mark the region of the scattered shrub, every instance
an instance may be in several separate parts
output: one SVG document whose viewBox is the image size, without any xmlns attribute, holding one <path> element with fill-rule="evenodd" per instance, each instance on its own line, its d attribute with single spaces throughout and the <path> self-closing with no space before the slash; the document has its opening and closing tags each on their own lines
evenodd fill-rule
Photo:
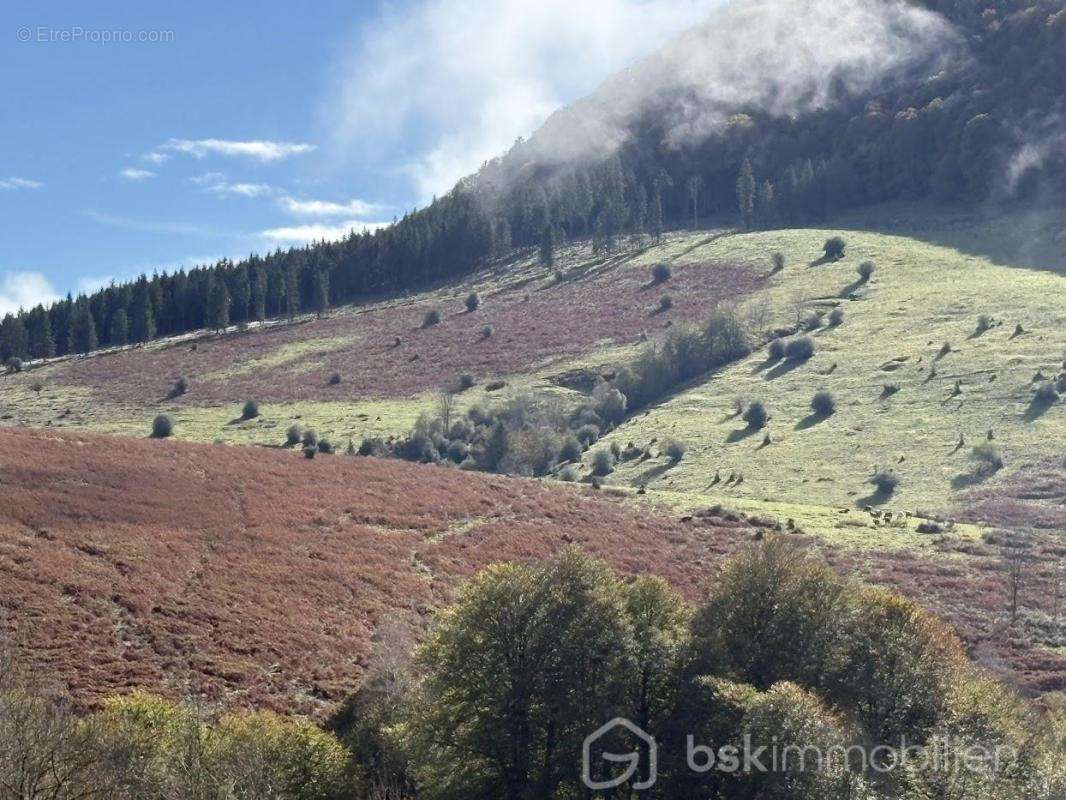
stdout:
<svg viewBox="0 0 1066 800">
<path fill-rule="evenodd" d="M 448 458 L 456 464 L 461 464 L 469 456 L 470 449 L 466 442 L 459 440 L 453 440 L 449 445 L 447 452 Z"/>
<path fill-rule="evenodd" d="M 836 402 L 834 397 L 829 391 L 820 391 L 813 396 L 811 403 L 811 408 L 814 413 L 821 417 L 826 417 L 831 415 L 835 412 Z"/>
<path fill-rule="evenodd" d="M 257 402 L 253 400 L 248 400 L 243 406 L 241 418 L 245 420 L 249 420 L 259 416 L 259 410 Z"/>
<path fill-rule="evenodd" d="M 931 521 L 923 521 L 918 524 L 916 528 L 918 533 L 927 534 L 941 534 L 945 532 L 944 527 L 939 523 Z"/>
<path fill-rule="evenodd" d="M 771 257 L 772 265 L 772 274 L 782 271 L 785 267 L 785 257 L 783 253 L 779 252 L 774 252 Z"/>
<path fill-rule="evenodd" d="M 579 474 L 577 470 L 574 466 L 570 465 L 563 468 L 558 474 L 559 480 L 566 482 L 574 482 L 578 480 Z"/>
<path fill-rule="evenodd" d="M 481 327 L 480 334 L 480 339 L 485 340 L 491 338 L 493 334 L 493 326 L 487 324 Z"/>
<path fill-rule="evenodd" d="M 806 331 L 813 331 L 818 330 L 821 326 L 821 315 L 816 312 L 812 311 L 807 314 L 804 317 L 801 324 L 802 329 Z"/>
<path fill-rule="evenodd" d="M 470 373 L 464 373 L 459 376 L 458 383 L 461 390 L 466 390 L 472 388 L 475 384 L 475 379 Z"/>
<path fill-rule="evenodd" d="M 831 310 L 828 316 L 828 321 L 830 326 L 835 327 L 843 323 L 844 313 L 842 306 L 837 306 Z"/>
<path fill-rule="evenodd" d="M 1059 393 L 1054 384 L 1050 381 L 1046 381 L 1039 384 L 1035 390 L 1033 398 L 1034 402 L 1040 404 L 1048 404 L 1056 402 L 1059 398 Z"/>
<path fill-rule="evenodd" d="M 897 384 L 891 383 L 893 384 L 884 384 L 883 386 L 882 397 L 886 398 L 891 396 L 899 392 L 901 387 Z"/>
<path fill-rule="evenodd" d="M 328 381 L 329 385 L 333 386 L 341 384 L 342 380 L 340 374 L 335 372 L 330 377 Z"/>
<path fill-rule="evenodd" d="M 869 261 L 864 261 L 858 265 L 857 271 L 860 277 L 864 281 L 869 281 L 875 270 L 875 266 L 873 262 Z"/>
<path fill-rule="evenodd" d="M 6 360 L 6 366 L 8 373 L 20 373 L 23 369 L 23 362 L 19 357 L 13 356 Z"/>
<path fill-rule="evenodd" d="M 785 341 L 780 338 L 776 338 L 770 342 L 767 350 L 768 360 L 774 362 L 781 360 L 785 356 L 786 346 Z"/>
<path fill-rule="evenodd" d="M 576 432 L 576 437 L 583 446 L 588 447 L 595 443 L 600 438 L 600 431 L 599 426 L 588 424 L 580 427 Z"/>
<path fill-rule="evenodd" d="M 154 438 L 167 438 L 172 434 L 174 425 L 172 418 L 168 415 L 164 414 L 158 414 L 153 421 L 150 435 Z"/>
<path fill-rule="evenodd" d="M 666 282 L 672 277 L 672 270 L 666 263 L 657 263 L 652 268 L 651 272 L 653 283 L 660 284 Z"/>
<path fill-rule="evenodd" d="M 753 401 L 746 409 L 742 417 L 743 421 L 747 423 L 749 428 L 753 430 L 759 430 L 765 427 L 769 419 L 769 415 L 764 405 L 761 401 Z"/>
<path fill-rule="evenodd" d="M 789 361 L 796 362 L 804 362 L 810 359 L 813 355 L 815 351 L 815 344 L 812 338 L 808 336 L 800 336 L 790 340 L 787 344 L 785 350 L 786 357 Z"/>
<path fill-rule="evenodd" d="M 174 384 L 171 394 L 172 397 L 178 397 L 184 395 L 188 389 L 188 383 L 184 377 L 179 377 Z"/>
<path fill-rule="evenodd" d="M 331 443 L 328 439 L 323 438 L 319 440 L 317 447 L 318 451 L 323 454 L 333 454 L 334 449 Z"/>
<path fill-rule="evenodd" d="M 439 310 L 435 309 L 431 309 L 425 313 L 422 323 L 422 328 L 428 328 L 437 325 L 441 322 L 441 314 Z"/>
<path fill-rule="evenodd" d="M 663 295 L 660 299 L 658 305 L 658 310 L 660 313 L 664 313 L 670 310 L 673 306 L 673 301 L 671 295 Z"/>
<path fill-rule="evenodd" d="M 943 358 L 952 353 L 953 349 L 950 342 L 945 342 L 940 349 L 937 354 L 937 358 Z"/>
<path fill-rule="evenodd" d="M 309 459 L 313 459 L 317 453 L 317 447 L 308 445 L 303 447 L 303 454 L 305 458 Z"/>
<path fill-rule="evenodd" d="M 664 454 L 669 458 L 671 462 L 676 463 L 680 462 L 683 458 L 686 452 L 686 448 L 684 444 L 676 440 L 671 440 L 666 443 L 663 449 Z"/>
<path fill-rule="evenodd" d="M 364 438 L 356 452 L 357 455 L 365 457 L 381 455 L 387 451 L 384 443 L 380 438 Z"/>
<path fill-rule="evenodd" d="M 610 474 L 614 470 L 615 458 L 609 449 L 600 449 L 593 454 L 591 466 L 593 476 L 603 477 Z"/>
<path fill-rule="evenodd" d="M 838 236 L 834 236 L 825 241 L 824 248 L 824 252 L 826 260 L 834 261 L 842 259 L 845 255 L 846 243 L 842 237 Z"/>
<path fill-rule="evenodd" d="M 498 391 L 506 387 L 507 383 L 501 380 L 502 381 L 494 381 L 486 384 L 485 389 L 486 392 L 493 392 Z"/>
<path fill-rule="evenodd" d="M 625 418 L 627 407 L 627 398 L 621 391 L 605 381 L 601 381 L 592 392 L 594 408 L 599 417 L 612 423 L 622 422 Z"/>
<path fill-rule="evenodd" d="M 481 303 L 481 298 L 477 292 L 471 292 L 467 297 L 465 301 L 465 306 L 469 314 L 472 313 L 478 309 Z"/>
<path fill-rule="evenodd" d="M 989 314 L 980 314 L 977 320 L 976 331 L 979 334 L 987 331 L 992 327 L 994 320 Z"/>
<path fill-rule="evenodd" d="M 307 447 L 316 447 L 318 443 L 318 437 L 316 432 L 312 429 L 308 429 L 303 432 L 302 443 Z"/>
<path fill-rule="evenodd" d="M 562 462 L 575 462 L 580 460 L 583 452 L 583 448 L 581 443 L 575 435 L 572 434 L 564 437 L 559 453 L 559 460 Z"/>
<path fill-rule="evenodd" d="M 303 435 L 301 428 L 297 425 L 293 424 L 287 429 L 286 436 L 286 443 L 289 447 L 301 443 Z"/>
<path fill-rule="evenodd" d="M 878 493 L 882 495 L 889 495 L 893 493 L 899 484 L 899 478 L 892 470 L 877 469 L 871 477 L 868 482 L 876 487 Z"/>
<path fill-rule="evenodd" d="M 1001 454 L 996 446 L 988 442 L 984 442 L 974 447 L 972 452 L 971 457 L 977 464 L 977 473 L 982 475 L 991 474 L 1001 469 L 1004 465 Z"/>
</svg>

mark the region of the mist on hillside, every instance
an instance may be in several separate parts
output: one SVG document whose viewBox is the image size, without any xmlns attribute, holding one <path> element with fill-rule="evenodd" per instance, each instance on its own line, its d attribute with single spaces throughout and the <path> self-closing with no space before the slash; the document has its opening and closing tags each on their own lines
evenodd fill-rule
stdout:
<svg viewBox="0 0 1066 800">
<path fill-rule="evenodd" d="M 643 114 L 661 115 L 667 146 L 697 145 L 716 132 L 738 111 L 757 111 L 782 118 L 828 107 L 840 98 L 884 89 L 916 73 L 928 75 L 962 53 L 961 38 L 945 17 L 897 0 L 759 0 L 724 5 L 703 24 L 677 38 L 656 55 L 609 80 L 594 95 L 554 115 L 530 142 L 530 149 L 538 161 L 556 163 L 605 154 L 624 141 L 633 122 Z"/>
</svg>

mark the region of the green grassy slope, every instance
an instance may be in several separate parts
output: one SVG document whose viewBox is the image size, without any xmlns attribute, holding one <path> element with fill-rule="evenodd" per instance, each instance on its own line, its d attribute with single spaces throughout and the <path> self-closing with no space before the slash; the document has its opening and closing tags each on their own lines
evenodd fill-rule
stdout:
<svg viewBox="0 0 1066 800">
<path fill-rule="evenodd" d="M 1006 462 L 1002 475 L 1059 452 L 1066 437 L 1066 405 L 1031 406 L 1034 375 L 1056 376 L 1066 356 L 1066 279 L 1050 271 L 1010 268 L 954 249 L 899 236 L 849 231 L 847 257 L 836 263 L 813 264 L 831 230 L 793 230 L 731 236 L 713 241 L 692 252 L 694 258 L 737 258 L 766 261 L 773 250 L 785 253 L 788 264 L 763 296 L 761 313 L 778 325 L 794 323 L 798 314 L 840 306 L 845 313 L 843 324 L 814 331 L 817 354 L 805 365 L 768 364 L 765 348 L 619 427 L 607 440 L 644 445 L 656 438 L 674 437 L 689 445 L 684 461 L 669 469 L 663 460 L 621 467 L 610 480 L 671 492 L 680 503 L 770 500 L 794 504 L 850 507 L 883 501 L 865 481 L 875 467 L 893 468 L 902 481 L 886 505 L 906 509 L 948 509 L 961 491 L 975 486 L 971 449 L 992 434 Z M 762 400 L 771 413 L 768 445 L 762 431 L 751 435 L 734 412 L 736 401 Z M 837 412 L 824 420 L 813 416 L 809 404 L 815 391 L 834 393 Z M 738 488 L 709 487 L 717 471 L 724 483 L 733 472 L 745 476 Z M 877 267 L 870 282 L 860 282 L 856 265 L 870 259 Z M 978 336 L 977 319 L 980 314 L 992 315 L 996 326 Z M 898 384 L 899 392 L 883 397 L 885 384 Z M 937 357 L 946 342 L 953 351 Z M 1026 332 L 1014 336 L 1018 323 Z"/>
</svg>

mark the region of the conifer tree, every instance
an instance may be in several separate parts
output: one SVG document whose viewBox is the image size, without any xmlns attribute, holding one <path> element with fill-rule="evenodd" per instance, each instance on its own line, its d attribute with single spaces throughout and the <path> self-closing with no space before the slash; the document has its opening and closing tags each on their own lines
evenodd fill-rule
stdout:
<svg viewBox="0 0 1066 800">
<path fill-rule="evenodd" d="M 553 226 L 549 223 L 544 225 L 541 236 L 539 252 L 539 260 L 542 267 L 549 268 L 555 265 L 555 232 Z"/>
<path fill-rule="evenodd" d="M 314 271 L 313 278 L 313 293 L 314 309 L 318 317 L 321 318 L 329 308 L 330 302 L 329 274 L 325 269 L 319 268 Z"/>
<path fill-rule="evenodd" d="M 97 335 L 95 323 L 87 299 L 83 296 L 79 296 L 72 309 L 69 326 L 69 341 L 70 351 L 76 353 L 87 353 L 97 347 Z"/>
<path fill-rule="evenodd" d="M 27 337 L 27 350 L 31 358 L 49 358 L 55 356 L 55 346 L 52 333 L 51 320 L 43 305 L 37 305 L 29 314 L 26 321 Z"/>
<path fill-rule="evenodd" d="M 155 325 L 152 305 L 147 278 L 143 274 L 134 287 L 131 304 L 131 313 L 129 321 L 129 340 L 136 343 L 147 342 L 155 337 Z"/>
<path fill-rule="evenodd" d="M 129 324 L 127 315 L 124 309 L 118 308 L 112 316 L 109 333 L 109 344 L 113 346 L 122 346 L 127 344 L 129 340 Z"/>
<path fill-rule="evenodd" d="M 741 166 L 737 180 L 737 185 L 736 189 L 741 222 L 744 228 L 750 230 L 754 227 L 756 192 L 756 183 L 750 159 L 745 158 Z"/>
<path fill-rule="evenodd" d="M 216 278 L 212 281 L 208 295 L 207 326 L 217 332 L 224 330 L 229 324 L 229 318 L 230 300 L 225 281 L 220 278 Z"/>
</svg>

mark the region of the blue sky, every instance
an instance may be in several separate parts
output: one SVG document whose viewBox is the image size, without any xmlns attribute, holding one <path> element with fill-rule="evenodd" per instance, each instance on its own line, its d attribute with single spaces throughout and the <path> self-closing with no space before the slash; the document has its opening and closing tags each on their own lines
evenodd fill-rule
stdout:
<svg viewBox="0 0 1066 800">
<path fill-rule="evenodd" d="M 383 223 L 446 189 L 519 136 L 529 134 L 554 108 L 591 90 L 607 75 L 649 51 L 705 14 L 713 0 L 402 0 L 319 0 L 302 8 L 290 3 L 208 3 L 28 2 L 8 0 L 0 8 L 0 90 L 4 113 L 0 145 L 0 312 L 147 272 L 284 247 L 356 227 Z"/>
</svg>

